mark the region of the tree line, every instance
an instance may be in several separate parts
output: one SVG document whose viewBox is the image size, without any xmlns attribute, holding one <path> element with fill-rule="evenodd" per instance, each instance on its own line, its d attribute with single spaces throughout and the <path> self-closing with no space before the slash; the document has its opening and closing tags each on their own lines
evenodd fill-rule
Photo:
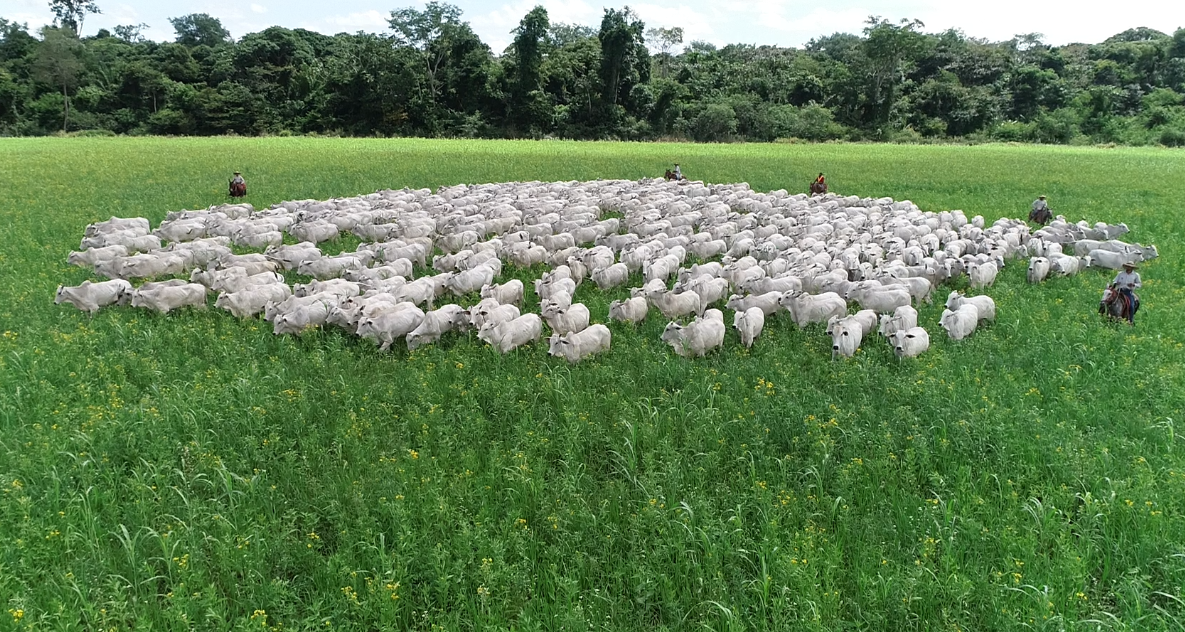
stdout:
<svg viewBox="0 0 1185 632">
<path fill-rule="evenodd" d="M 330 134 L 334 135 L 647 140 L 676 137 L 703 142 L 801 140 L 925 141 L 946 139 L 1185 146 L 1185 28 L 1170 35 L 1149 28 L 1130 29 L 1097 44 L 1046 45 L 1039 34 L 1025 34 L 1000 43 L 971 38 L 956 30 L 928 34 L 920 21 L 869 18 L 862 33 L 822 35 L 801 48 L 684 42 L 680 28 L 648 28 L 629 7 L 605 9 L 599 28 L 552 22 L 542 6 L 522 17 L 511 45 L 499 54 L 480 40 L 455 6 L 440 2 L 390 12 L 390 32 L 326 35 L 306 30 L 274 27 L 234 40 L 219 20 L 203 13 L 171 18 L 176 34 L 174 42 L 151 42 L 141 35 L 145 25 L 128 25 L 80 38 L 82 19 L 100 9 L 91 1 L 51 0 L 58 21 L 32 34 L 26 26 L 0 17 L 0 135 L 32 135 L 93 130 L 97 133 L 181 135 Z"/>
</svg>

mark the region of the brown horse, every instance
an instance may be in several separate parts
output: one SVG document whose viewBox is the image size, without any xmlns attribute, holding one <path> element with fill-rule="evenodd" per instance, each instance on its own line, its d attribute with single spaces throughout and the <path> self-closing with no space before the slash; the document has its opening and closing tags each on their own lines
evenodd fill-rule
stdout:
<svg viewBox="0 0 1185 632">
<path fill-rule="evenodd" d="M 1106 294 L 1105 298 L 1100 302 L 1099 313 L 1105 316 L 1110 320 L 1126 320 L 1134 325 L 1134 313 L 1138 305 L 1138 299 L 1134 297 L 1134 293 L 1130 296 L 1120 292 L 1112 287 Z"/>
</svg>

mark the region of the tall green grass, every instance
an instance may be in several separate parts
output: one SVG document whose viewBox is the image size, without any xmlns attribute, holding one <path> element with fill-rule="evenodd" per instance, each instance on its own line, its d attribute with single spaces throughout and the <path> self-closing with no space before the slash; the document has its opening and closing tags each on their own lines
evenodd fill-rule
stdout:
<svg viewBox="0 0 1185 632">
<path fill-rule="evenodd" d="M 248 629 L 833 630 L 1180 629 L 1185 616 L 1185 446 L 1175 432 L 1185 397 L 1180 201 L 1185 198 L 1185 153 L 1165 151 L 1013 147 L 784 146 L 271 139 L 25 139 L 0 141 L 0 610 L 0 630 Z M 664 323 L 655 316 L 636 330 L 613 324 L 613 351 L 571 368 L 537 344 L 502 357 L 467 334 L 418 351 L 378 354 L 372 344 L 330 331 L 276 338 L 265 325 L 211 309 L 160 316 L 128 308 L 106 309 L 93 319 L 52 301 L 55 286 L 88 278 L 64 263 L 87 223 L 116 215 L 162 219 L 166 211 L 220 203 L 231 170 L 243 170 L 255 204 L 467 182 L 649 177 L 677 160 L 691 178 L 800 191 L 821 170 L 840 193 L 911 199 L 927 210 L 962 208 L 969 214 L 1022 216 L 1040 192 L 1068 218 L 1128 222 L 1131 240 L 1157 244 L 1163 257 L 1142 269 L 1144 309 L 1135 328 L 1101 322 L 1094 311 L 1107 275 L 1093 271 L 1028 287 L 1020 262 L 1007 266 L 993 289 L 999 320 L 959 344 L 940 336 L 937 305 L 921 311 L 934 347 L 917 360 L 900 362 L 875 338 L 851 360 L 833 362 L 821 327 L 799 331 L 784 317 L 772 320 L 751 352 L 730 332 L 723 351 L 694 362 L 678 358 L 658 339 Z M 602 293 L 586 284 L 576 293 L 600 321 L 624 289 Z"/>
</svg>

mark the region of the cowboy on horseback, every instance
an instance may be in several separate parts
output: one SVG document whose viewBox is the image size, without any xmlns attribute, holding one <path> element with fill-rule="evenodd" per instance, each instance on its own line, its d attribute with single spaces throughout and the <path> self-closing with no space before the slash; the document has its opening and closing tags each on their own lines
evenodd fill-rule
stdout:
<svg viewBox="0 0 1185 632">
<path fill-rule="evenodd" d="M 1134 293 L 1134 289 L 1142 286 L 1140 277 L 1133 263 L 1125 263 L 1122 270 L 1104 292 L 1103 298 L 1100 304 L 1100 313 L 1116 319 L 1126 319 L 1134 326 L 1134 316 L 1140 305 L 1140 298 Z"/>
<path fill-rule="evenodd" d="M 828 190 L 828 186 L 823 173 L 819 173 L 818 177 L 810 184 L 809 191 L 812 196 L 826 194 Z"/>
<path fill-rule="evenodd" d="M 1112 284 L 1117 288 L 1121 296 L 1128 300 L 1130 305 L 1127 316 L 1128 322 L 1134 325 L 1134 316 L 1139 308 L 1139 297 L 1134 293 L 1134 289 L 1142 287 L 1141 280 L 1134 263 L 1129 262 L 1123 264 L 1122 271 L 1118 273 Z"/>
<path fill-rule="evenodd" d="M 247 190 L 246 184 L 239 171 L 235 171 L 233 179 L 229 183 L 229 195 L 232 197 L 245 197 Z"/>
<path fill-rule="evenodd" d="M 1029 220 L 1043 226 L 1049 223 L 1052 219 L 1052 213 L 1046 201 L 1046 195 L 1040 195 L 1037 200 L 1033 202 L 1029 216 Z"/>
</svg>

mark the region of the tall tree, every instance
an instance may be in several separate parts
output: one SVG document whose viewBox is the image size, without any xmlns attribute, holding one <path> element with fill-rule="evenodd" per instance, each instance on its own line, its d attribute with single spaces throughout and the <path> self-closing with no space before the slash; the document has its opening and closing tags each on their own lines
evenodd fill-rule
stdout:
<svg viewBox="0 0 1185 632">
<path fill-rule="evenodd" d="M 657 27 L 646 30 L 646 36 L 653 42 L 657 44 L 662 61 L 661 64 L 663 78 L 668 76 L 671 57 L 671 52 L 675 46 L 683 43 L 684 31 L 682 27 L 674 27 L 668 28 Z"/>
<path fill-rule="evenodd" d="M 193 47 L 202 45 L 214 47 L 227 42 L 230 38 L 230 33 L 223 26 L 219 19 L 204 13 L 197 13 L 169 19 L 174 28 L 177 35 L 176 42 L 183 45 Z"/>
<path fill-rule="evenodd" d="M 428 3 L 423 11 L 410 7 L 393 11 L 389 20 L 390 27 L 395 31 L 394 39 L 397 44 L 415 49 L 421 53 L 428 80 L 430 97 L 433 102 L 440 91 L 439 75 L 443 66 L 447 61 L 450 48 L 447 41 L 453 30 L 462 25 L 460 20 L 461 10 L 453 5 L 432 0 Z"/>
<path fill-rule="evenodd" d="M 918 30 L 925 25 L 919 20 L 903 20 L 897 25 L 872 15 L 867 22 L 868 26 L 864 30 L 866 38 L 862 47 L 868 62 L 868 91 L 867 96 L 869 108 L 867 122 L 879 127 L 888 121 L 889 115 L 896 101 L 900 84 L 904 82 L 907 66 L 916 60 L 924 52 L 927 42 L 926 37 Z"/>
<path fill-rule="evenodd" d="M 645 25 L 628 6 L 620 10 L 607 8 L 604 14 L 599 35 L 602 51 L 601 75 L 604 86 L 604 99 L 607 104 L 618 105 L 622 94 L 628 95 L 633 85 L 645 78 L 638 75 L 644 71 L 640 62 L 648 62 L 644 37 Z"/>
<path fill-rule="evenodd" d="M 100 14 L 101 10 L 93 0 L 49 0 L 49 6 L 55 17 L 55 23 L 63 28 L 69 28 L 77 34 L 81 33 L 84 20 L 87 14 Z"/>
<path fill-rule="evenodd" d="M 69 116 L 69 90 L 77 87 L 79 75 L 83 69 L 79 56 L 83 47 L 76 37 L 72 29 L 47 27 L 42 30 L 43 40 L 38 48 L 33 65 L 33 73 L 41 82 L 61 88 L 63 96 L 63 131 L 67 131 Z"/>
<path fill-rule="evenodd" d="M 546 42 L 550 25 L 548 13 L 544 7 L 538 5 L 524 17 L 515 31 L 515 37 L 513 45 L 515 62 L 515 77 L 511 97 L 511 109 L 516 122 L 529 125 L 535 122 L 532 94 L 538 94 L 542 81 L 541 67 L 543 60 L 543 46 Z"/>
<path fill-rule="evenodd" d="M 143 30 L 148 28 L 149 24 L 140 23 L 133 25 L 118 25 L 113 29 L 116 36 L 131 44 L 142 43 L 146 39 L 143 35 Z"/>
</svg>

